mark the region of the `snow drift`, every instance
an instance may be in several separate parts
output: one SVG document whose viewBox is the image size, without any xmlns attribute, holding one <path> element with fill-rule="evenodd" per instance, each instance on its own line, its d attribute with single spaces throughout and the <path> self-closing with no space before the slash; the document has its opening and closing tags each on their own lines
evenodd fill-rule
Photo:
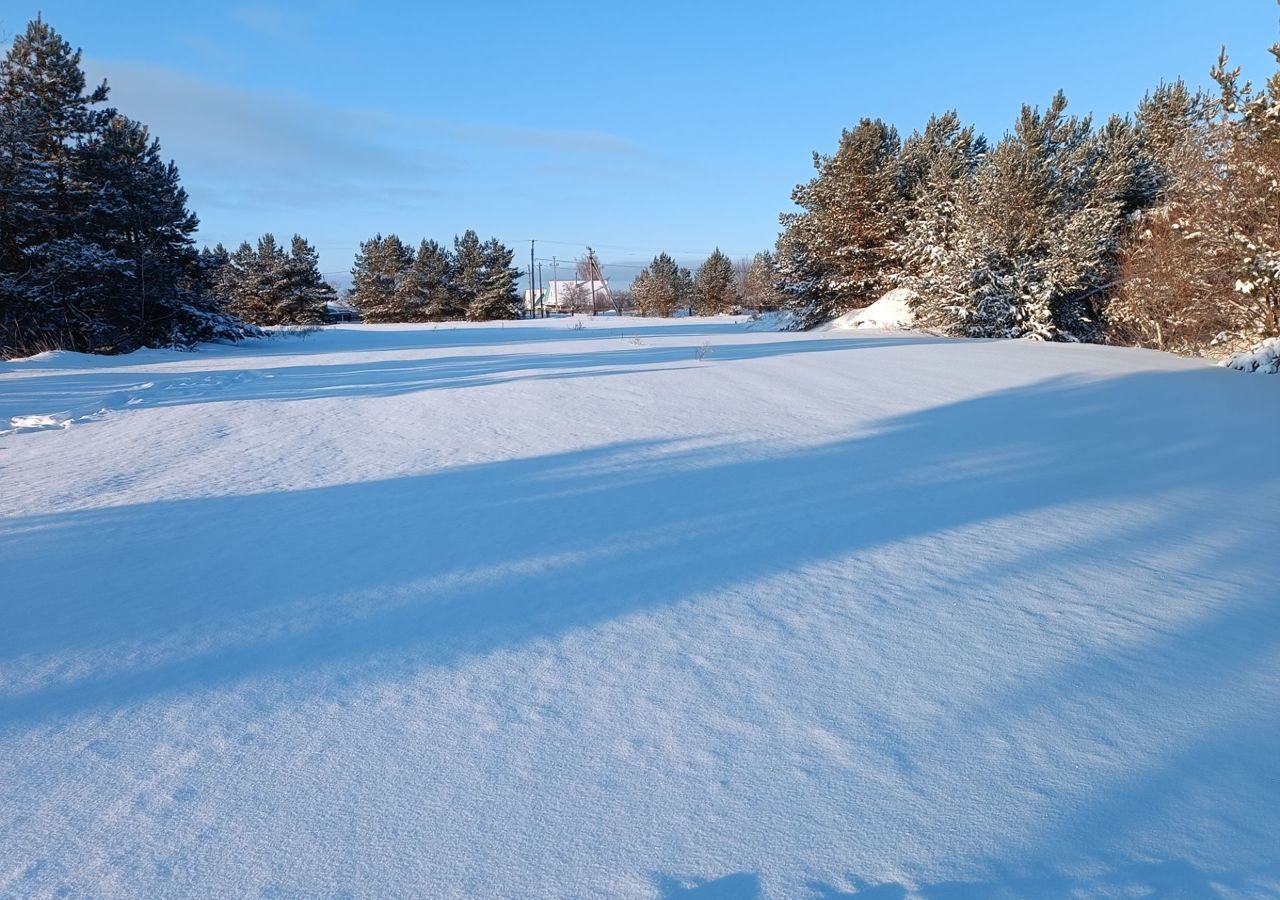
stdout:
<svg viewBox="0 0 1280 900">
<path fill-rule="evenodd" d="M 907 288 L 896 288 L 886 293 L 870 306 L 847 313 L 831 322 L 834 329 L 864 329 L 897 330 L 910 329 L 914 323 L 914 315 L 910 303 L 915 294 Z"/>
</svg>

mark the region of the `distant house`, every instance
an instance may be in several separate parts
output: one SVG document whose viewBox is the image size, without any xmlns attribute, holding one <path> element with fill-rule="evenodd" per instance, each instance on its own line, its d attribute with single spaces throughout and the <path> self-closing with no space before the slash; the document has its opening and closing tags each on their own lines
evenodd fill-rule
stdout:
<svg viewBox="0 0 1280 900">
<path fill-rule="evenodd" d="M 544 308 L 549 313 L 568 313 L 577 310 L 591 310 L 592 285 L 594 284 L 596 309 L 606 309 L 610 307 L 608 281 L 553 280 L 545 283 L 541 295 L 536 296 L 534 291 L 525 290 L 525 307 L 527 311 Z"/>
<path fill-rule="evenodd" d="M 326 320 L 329 324 L 360 322 L 361 318 L 359 312 L 344 299 L 338 299 L 326 302 Z"/>
</svg>

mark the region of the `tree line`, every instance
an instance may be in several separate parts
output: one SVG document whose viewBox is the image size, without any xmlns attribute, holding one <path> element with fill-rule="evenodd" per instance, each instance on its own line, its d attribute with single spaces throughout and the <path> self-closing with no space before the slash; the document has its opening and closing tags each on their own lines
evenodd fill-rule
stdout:
<svg viewBox="0 0 1280 900">
<path fill-rule="evenodd" d="M 452 250 L 433 240 L 421 240 L 416 250 L 394 235 L 378 235 L 361 244 L 352 270 L 353 286 L 348 298 L 366 322 L 418 322 L 462 319 L 475 320 L 515 319 L 521 315 L 521 304 L 516 282 L 522 273 L 511 265 L 515 252 L 493 237 L 482 242 L 476 232 L 469 229 L 453 241 Z"/>
<path fill-rule="evenodd" d="M 124 352 L 144 346 L 187 346 L 209 340 L 233 340 L 260 333 L 258 326 L 321 323 L 337 294 L 321 275 L 315 248 L 298 234 L 285 247 L 270 233 L 231 252 L 221 245 L 197 252 L 194 236 L 200 221 L 191 210 L 175 164 L 162 158 L 160 145 L 144 125 L 107 106 L 108 84 L 90 86 L 81 67 L 81 53 L 38 16 L 17 36 L 0 62 L 0 356 L 13 357 L 56 348 L 101 353 Z M 351 300 L 368 321 L 419 321 L 437 318 L 512 318 L 520 313 L 512 251 L 493 240 L 483 242 L 469 230 L 448 250 L 426 241 L 413 253 L 393 236 L 365 241 L 355 262 Z"/>
<path fill-rule="evenodd" d="M 149 344 L 180 344 L 241 337 L 250 331 L 242 321 L 218 307 L 192 239 L 199 220 L 189 209 L 175 164 L 163 160 L 158 143 L 142 124 L 102 105 L 109 98 L 106 83 L 89 87 L 80 65 L 80 54 L 38 17 L 16 38 L 0 64 L 0 354 L 9 356 L 60 348 L 97 352 L 119 351 Z"/>
<path fill-rule="evenodd" d="M 1256 91 L 1228 66 L 1225 50 L 1212 72 L 1218 92 L 1191 91 L 1182 81 L 1159 85 L 1130 116 L 1114 116 L 1102 125 L 1068 113 L 1066 96 L 1059 92 L 1044 109 L 1024 106 L 1014 128 L 993 146 L 953 111 L 931 118 L 925 128 L 902 141 L 896 129 L 878 119 L 865 119 L 843 133 L 833 155 L 814 154 L 815 177 L 792 192 L 799 211 L 783 214 L 775 261 L 777 285 L 800 328 L 871 303 L 890 288 L 908 287 L 919 324 L 953 335 L 1119 343 L 1185 352 L 1228 352 L 1280 333 L 1280 72 Z"/>
<path fill-rule="evenodd" d="M 638 313 L 645 316 L 671 316 L 684 309 L 691 315 L 713 315 L 738 312 L 745 309 L 760 311 L 779 308 L 785 299 L 778 289 L 774 255 L 769 252 L 758 253 L 751 259 L 734 262 L 717 247 L 693 273 L 678 264 L 667 252 L 659 253 L 633 280 L 628 297 Z"/>
</svg>

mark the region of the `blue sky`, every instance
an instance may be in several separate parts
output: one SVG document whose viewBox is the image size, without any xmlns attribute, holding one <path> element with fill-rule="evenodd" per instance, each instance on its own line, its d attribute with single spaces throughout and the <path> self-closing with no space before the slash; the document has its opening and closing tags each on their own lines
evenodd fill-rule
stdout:
<svg viewBox="0 0 1280 900">
<path fill-rule="evenodd" d="M 1280 34 L 1272 0 L 1080 0 L 1065 3 L 917 0 L 871 2 L 579 4 L 383 2 L 333 0 L 255 5 L 85 0 L 3 1 L 0 30 L 6 41 L 38 11 L 84 53 L 88 72 L 111 83 L 113 105 L 148 124 L 181 169 L 205 241 L 235 244 L 264 232 L 302 233 L 320 248 L 324 271 L 342 277 L 360 240 L 379 232 L 445 240 L 469 227 L 512 243 L 527 264 L 529 238 L 539 238 L 538 258 L 570 259 L 591 243 L 620 282 L 662 248 L 692 265 L 717 245 L 736 258 L 771 246 L 794 183 L 810 177 L 812 150 L 832 150 L 841 129 L 864 116 L 882 116 L 906 134 L 951 106 L 994 139 L 1005 131 L 1023 101 L 1043 105 L 1061 86 L 1077 112 L 1124 112 L 1162 78 L 1204 83 L 1222 42 L 1257 81 L 1273 71 L 1266 49 Z"/>
</svg>

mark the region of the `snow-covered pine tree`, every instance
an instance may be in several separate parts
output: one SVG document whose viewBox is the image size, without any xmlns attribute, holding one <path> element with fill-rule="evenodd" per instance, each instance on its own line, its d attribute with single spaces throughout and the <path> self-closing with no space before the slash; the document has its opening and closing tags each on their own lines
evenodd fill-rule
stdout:
<svg viewBox="0 0 1280 900">
<path fill-rule="evenodd" d="M 897 284 L 912 291 L 917 322 L 924 327 L 951 329 L 958 319 L 957 300 L 966 298 L 965 285 L 955 283 L 953 257 L 956 251 L 957 210 L 973 188 L 973 173 L 987 149 L 986 141 L 970 126 L 963 126 L 954 110 L 931 118 L 924 130 L 914 134 L 904 142 L 901 158 L 902 181 L 907 200 L 904 228 L 897 242 L 897 249 L 902 268 L 897 276 Z"/>
<path fill-rule="evenodd" d="M 518 319 L 521 313 L 518 283 L 521 272 L 512 265 L 514 250 L 505 246 L 494 237 L 482 243 L 480 250 L 482 264 L 478 289 L 467 311 L 467 319 L 474 321 Z"/>
<path fill-rule="evenodd" d="M 93 108 L 108 99 L 105 83 L 89 91 L 80 64 L 81 54 L 39 17 L 15 39 L 0 65 L 0 234 L 0 347 L 11 352 L 57 346 L 84 350 L 96 348 L 104 336 L 94 310 L 82 308 L 95 298 L 78 288 L 98 275 L 114 283 L 127 278 L 127 263 L 81 234 L 83 211 L 92 192 L 79 178 L 79 150 L 110 113 Z"/>
<path fill-rule="evenodd" d="M 780 216 L 785 231 L 779 243 L 779 265 L 788 308 L 794 311 L 802 328 L 853 308 L 869 305 L 889 287 L 899 267 L 895 246 L 904 224 L 904 198 L 898 163 L 901 142 L 895 129 L 879 120 L 863 119 L 856 127 L 843 131 L 837 151 L 829 157 L 814 153 L 815 178 L 796 187 L 791 198 L 804 211 Z"/>
<path fill-rule="evenodd" d="M 736 276 L 733 262 L 717 247 L 713 252 L 699 267 L 693 283 L 693 311 L 699 315 L 712 315 L 735 311 L 741 302 L 741 298 L 737 291 Z"/>
<path fill-rule="evenodd" d="M 289 255 L 270 232 L 258 239 L 256 247 L 244 241 L 221 270 L 217 291 L 227 309 L 245 321 L 258 325 L 270 325 L 281 324 L 280 305 L 289 292 Z"/>
<path fill-rule="evenodd" d="M 1109 282 L 1122 227 L 1125 195 L 1129 194 L 1135 156 L 1127 151 L 1123 156 L 1093 130 L 1091 119 L 1066 116 L 1066 97 L 1060 92 L 1043 112 L 1025 105 L 1015 129 L 984 157 L 975 174 L 972 188 L 956 209 L 955 250 L 950 259 L 948 281 L 954 288 L 951 330 L 975 337 L 1027 337 L 1045 340 L 1091 340 L 1098 336 L 1098 320 L 1093 303 Z"/>
<path fill-rule="evenodd" d="M 327 315 L 327 303 L 337 298 L 333 289 L 320 275 L 318 254 L 315 248 L 300 235 L 294 234 L 284 268 L 285 276 L 284 290 L 275 305 L 275 317 L 278 324 L 310 325 L 325 323 Z"/>
<path fill-rule="evenodd" d="M 81 175 L 96 190 L 85 211 L 83 233 L 127 263 L 126 278 L 114 283 L 93 279 L 84 289 L 103 297 L 98 318 L 114 333 L 111 342 L 118 346 L 191 344 L 201 340 L 234 336 L 240 326 L 222 313 L 207 292 L 192 238 L 199 221 L 189 209 L 176 166 L 162 159 L 159 142 L 151 138 L 145 126 L 117 114 L 81 150 Z"/>
<path fill-rule="evenodd" d="M 1233 252 L 1230 274 L 1235 276 L 1232 293 L 1223 299 L 1231 325 L 1231 343 L 1252 346 L 1280 334 L 1280 68 L 1272 74 L 1260 91 L 1240 82 L 1240 69 L 1229 69 L 1225 49 L 1212 73 L 1221 90 L 1222 117 L 1216 124 L 1216 135 L 1227 191 L 1214 216 L 1205 223 L 1222 235 Z M 1268 48 L 1280 64 L 1280 42 Z"/>
<path fill-rule="evenodd" d="M 19 98 L 0 101 L 0 359 L 49 340 L 41 334 L 54 324 L 32 287 L 29 277 L 31 265 L 26 255 L 28 248 L 40 241 L 42 234 L 39 225 L 47 177 L 43 167 L 36 162 L 36 131 L 38 127 L 34 107 Z"/>
<path fill-rule="evenodd" d="M 32 166 L 47 208 L 38 209 L 29 204 L 25 211 L 36 218 L 0 219 L 13 240 L 44 237 L 54 239 L 70 237 L 80 222 L 86 186 L 77 180 L 77 150 L 113 116 L 114 110 L 92 108 L 105 102 L 109 93 L 105 82 L 88 91 L 85 75 L 80 67 L 81 54 L 38 16 L 15 41 L 0 63 L 0 104 L 11 117 L 28 122 L 26 154 L 5 163 Z M 0 216 L 23 211 L 0 199 Z"/>
<path fill-rule="evenodd" d="M 485 276 L 486 259 L 482 243 L 476 232 L 469 229 L 460 236 L 455 236 L 453 258 L 453 301 L 457 308 L 468 312 L 481 293 Z"/>
<path fill-rule="evenodd" d="M 220 241 L 212 248 L 206 246 L 202 248 L 199 254 L 199 263 L 202 280 L 207 290 L 213 291 L 217 283 L 220 272 L 230 262 L 230 253 Z"/>
<path fill-rule="evenodd" d="M 361 243 L 352 268 L 353 283 L 349 298 L 353 306 L 359 310 L 364 321 L 372 323 L 406 321 L 411 311 L 405 307 L 406 296 L 401 286 L 413 261 L 413 252 L 395 234 L 384 237 L 380 235 Z"/>
<path fill-rule="evenodd" d="M 632 284 L 631 292 L 638 311 L 643 316 L 665 317 L 673 315 L 678 309 L 691 305 L 693 292 L 693 281 L 688 269 L 679 266 L 671 256 L 663 252 L 654 257 L 649 266 L 642 270 Z"/>
<path fill-rule="evenodd" d="M 420 243 L 411 266 L 409 275 L 420 303 L 421 321 L 437 321 L 463 318 L 464 311 L 456 305 L 452 288 L 453 264 L 448 249 L 434 240 L 424 240 Z"/>
<path fill-rule="evenodd" d="M 53 346 L 105 352 L 127 350 L 146 343 L 182 344 L 213 338 L 243 337 L 244 324 L 216 311 L 205 290 L 191 236 L 196 226 L 175 166 L 162 160 L 159 147 L 143 126 L 98 105 L 107 99 L 106 84 L 87 90 L 79 53 L 38 17 L 16 40 L 0 64 L 0 350 L 14 354 Z"/>
<path fill-rule="evenodd" d="M 630 288 L 630 292 L 637 314 L 641 316 L 649 316 L 658 315 L 655 311 L 654 294 L 656 287 L 651 273 L 648 267 L 644 267 L 635 275 Z"/>
</svg>

